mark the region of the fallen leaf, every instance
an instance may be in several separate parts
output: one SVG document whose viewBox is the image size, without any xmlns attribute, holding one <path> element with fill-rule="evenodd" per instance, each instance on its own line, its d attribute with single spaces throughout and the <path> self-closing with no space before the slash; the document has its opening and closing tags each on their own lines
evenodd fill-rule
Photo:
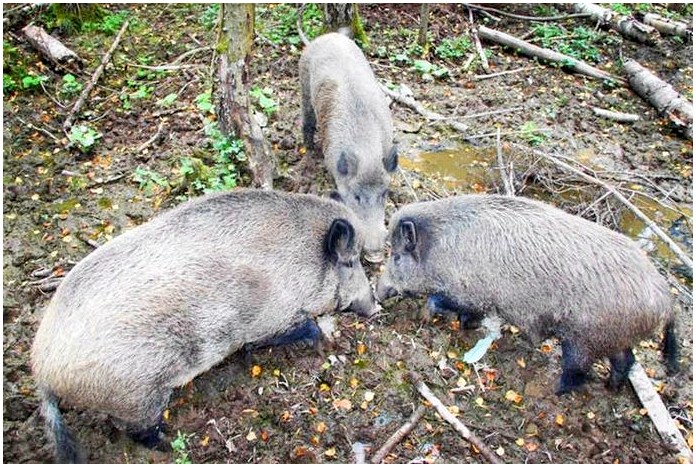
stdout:
<svg viewBox="0 0 696 467">
<path fill-rule="evenodd" d="M 363 343 L 358 343 L 357 347 L 357 351 L 358 355 L 360 355 L 364 354 L 367 350 L 367 348 L 365 344 Z"/>
<path fill-rule="evenodd" d="M 447 408 L 450 413 L 454 415 L 458 415 L 460 411 L 458 406 L 453 406 L 455 405 L 451 406 L 450 406 Z"/>
<path fill-rule="evenodd" d="M 330 387 L 329 385 L 325 383 L 321 383 L 319 389 L 320 392 L 326 392 L 330 391 Z"/>
<path fill-rule="evenodd" d="M 458 385 L 456 386 L 461 388 L 467 386 L 467 381 L 465 378 L 461 377 L 459 377 L 456 384 Z"/>
<path fill-rule="evenodd" d="M 257 377 L 261 375 L 262 371 L 262 367 L 258 365 L 253 365 L 251 369 L 251 376 L 253 377 Z"/>
<path fill-rule="evenodd" d="M 646 375 L 651 378 L 654 378 L 656 374 L 656 370 L 653 368 L 646 367 L 645 370 Z"/>
<path fill-rule="evenodd" d="M 312 415 L 316 415 L 318 413 L 318 409 L 315 407 L 310 407 L 309 409 L 309 413 Z"/>
<path fill-rule="evenodd" d="M 262 441 L 267 442 L 270 436 L 268 432 L 266 430 L 262 430 L 261 433 L 261 437 Z"/>
<path fill-rule="evenodd" d="M 349 383 L 351 388 L 356 389 L 359 384 L 358 378 L 352 377 Z"/>
<path fill-rule="evenodd" d="M 274 375 L 272 376 L 279 377 L 281 373 L 279 369 L 274 369 L 272 374 Z"/>
<path fill-rule="evenodd" d="M 336 452 L 335 448 L 330 448 L 324 452 L 324 454 L 326 457 L 335 458 L 336 456 Z"/>
<path fill-rule="evenodd" d="M 360 405 L 360 408 L 364 410 L 367 410 L 368 406 L 368 402 L 366 401 L 362 401 Z"/>
<path fill-rule="evenodd" d="M 495 451 L 498 456 L 503 456 L 505 454 L 505 450 L 502 446 L 498 448 L 497 447 L 496 451 Z"/>
<path fill-rule="evenodd" d="M 521 447 L 525 444 L 524 441 L 524 439 L 520 438 L 519 438 L 515 440 L 515 444 L 516 444 Z"/>
<path fill-rule="evenodd" d="M 643 416 L 647 415 L 648 414 L 648 410 L 644 408 L 641 408 L 639 411 L 639 413 Z"/>
<path fill-rule="evenodd" d="M 334 400 L 333 403 L 334 408 L 339 409 L 346 410 L 346 411 L 351 409 L 352 408 L 352 404 L 350 400 L 346 399 L 342 399 L 338 400 Z"/>
<path fill-rule="evenodd" d="M 170 415 L 170 411 L 169 409 L 165 409 L 163 413 L 163 418 L 166 422 L 169 419 Z"/>
<path fill-rule="evenodd" d="M 293 418 L 292 414 L 288 411 L 284 411 L 281 415 L 280 417 L 280 421 L 284 423 L 288 422 L 293 419 Z"/>
<path fill-rule="evenodd" d="M 325 423 L 322 421 L 316 424 L 315 430 L 319 433 L 323 433 L 325 432 L 327 427 Z"/>
<path fill-rule="evenodd" d="M 246 437 L 247 440 L 249 441 L 253 441 L 257 439 L 257 438 L 256 434 L 252 431 L 250 431 Z"/>
<path fill-rule="evenodd" d="M 517 327 L 511 324 L 509 329 L 512 334 L 515 335 L 519 333 L 520 333 L 520 329 Z"/>
<path fill-rule="evenodd" d="M 551 344 L 545 343 L 546 344 L 542 344 L 541 349 L 540 347 L 541 352 L 545 353 L 549 353 L 553 351 L 553 347 Z"/>
<path fill-rule="evenodd" d="M 528 443 L 526 443 L 525 448 L 528 452 L 532 452 L 536 451 L 539 447 L 538 443 L 530 442 Z"/>
<path fill-rule="evenodd" d="M 310 438 L 310 443 L 316 446 L 317 446 L 320 444 L 320 440 L 318 436 L 316 435 L 315 435 Z"/>
<path fill-rule="evenodd" d="M 208 437 L 207 435 L 203 437 L 200 442 L 201 446 L 207 446 L 209 443 L 209 435 Z"/>
<path fill-rule="evenodd" d="M 375 393 L 371 391 L 366 391 L 364 395 L 364 400 L 368 402 L 370 402 L 374 399 Z"/>
<path fill-rule="evenodd" d="M 518 404 L 522 402 L 523 398 L 523 396 L 519 394 L 512 390 L 508 390 L 505 395 L 505 399 L 514 403 Z"/>
<path fill-rule="evenodd" d="M 453 351 L 448 351 L 447 353 L 447 357 L 451 359 L 453 359 L 457 358 L 457 353 Z"/>
<path fill-rule="evenodd" d="M 482 397 L 477 397 L 475 400 L 476 405 L 483 408 L 486 408 L 485 404 L 484 406 L 484 401 Z"/>
<path fill-rule="evenodd" d="M 307 151 L 307 149 L 303 146 L 301 146 L 298 151 L 300 155 L 305 155 Z"/>
<path fill-rule="evenodd" d="M 519 367 L 522 368 L 526 368 L 526 363 L 523 357 L 519 357 L 516 361 Z"/>
<path fill-rule="evenodd" d="M 555 418 L 555 423 L 559 426 L 563 426 L 565 422 L 565 419 L 563 415 L 561 414 L 557 414 Z"/>
<path fill-rule="evenodd" d="M 588 412 L 587 414 L 587 418 L 591 420 L 595 418 L 595 414 L 592 412 Z"/>
</svg>

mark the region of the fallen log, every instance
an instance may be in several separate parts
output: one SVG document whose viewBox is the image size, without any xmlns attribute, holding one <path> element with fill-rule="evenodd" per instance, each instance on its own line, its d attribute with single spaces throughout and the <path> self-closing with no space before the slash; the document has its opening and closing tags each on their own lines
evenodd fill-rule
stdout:
<svg viewBox="0 0 696 467">
<path fill-rule="evenodd" d="M 684 98 L 667 83 L 657 77 L 634 60 L 629 60 L 624 63 L 624 69 L 631 87 L 640 97 L 647 101 L 655 107 L 661 115 L 665 115 L 682 130 L 690 140 L 693 136 L 693 104 Z"/>
<path fill-rule="evenodd" d="M 513 48 L 526 55 L 542 59 L 543 60 L 559 64 L 571 70 L 597 79 L 606 80 L 614 80 L 620 83 L 625 84 L 624 80 L 603 71 L 574 58 L 551 50 L 539 47 L 517 38 L 501 32 L 493 30 L 484 26 L 479 26 L 479 34 L 481 38 L 489 41 L 494 42 Z"/>
<path fill-rule="evenodd" d="M 107 53 L 103 57 L 100 64 L 93 74 L 90 80 L 84 88 L 78 99 L 71 110 L 63 124 L 63 128 L 66 132 L 72 127 L 73 121 L 77 114 L 80 110 L 103 72 L 106 65 L 110 60 L 112 55 L 119 43 L 123 35 L 129 24 L 129 21 L 125 21 Z"/>
<path fill-rule="evenodd" d="M 660 34 L 678 36 L 690 40 L 693 35 L 693 30 L 688 24 L 668 19 L 652 13 L 646 13 L 643 18 L 643 22 L 647 25 L 654 27 Z"/>
<path fill-rule="evenodd" d="M 502 463 L 495 453 L 494 453 L 458 419 L 454 416 L 432 392 L 417 373 L 413 372 L 409 372 L 409 378 L 421 395 L 435 408 L 442 418 L 455 428 L 455 430 L 479 452 L 480 452 L 487 461 L 491 463 L 498 464 Z"/>
<path fill-rule="evenodd" d="M 618 32 L 627 38 L 643 43 L 653 43 L 656 41 L 658 34 L 656 29 L 640 22 L 631 16 L 620 15 L 615 12 L 592 3 L 574 3 L 574 12 L 590 14 L 592 19 L 598 22 L 601 26 L 610 28 Z"/>
<path fill-rule="evenodd" d="M 82 59 L 73 51 L 65 46 L 57 39 L 49 34 L 41 27 L 33 25 L 28 25 L 22 30 L 29 43 L 48 61 L 57 68 L 74 72 L 81 70 L 83 63 Z"/>
</svg>

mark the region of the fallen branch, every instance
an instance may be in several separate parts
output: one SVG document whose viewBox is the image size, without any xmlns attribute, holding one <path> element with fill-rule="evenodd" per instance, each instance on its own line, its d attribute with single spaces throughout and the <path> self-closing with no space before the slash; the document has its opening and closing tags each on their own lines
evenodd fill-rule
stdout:
<svg viewBox="0 0 696 467">
<path fill-rule="evenodd" d="M 409 372 L 409 376 L 412 382 L 421 395 L 433 406 L 444 420 L 451 424 L 460 435 L 465 439 L 491 463 L 499 464 L 503 462 L 475 435 L 458 419 L 454 416 L 432 392 L 422 380 L 418 374 L 414 372 Z"/>
<path fill-rule="evenodd" d="M 42 133 L 46 135 L 52 139 L 57 143 L 60 142 L 59 138 L 58 138 L 50 132 L 47 130 L 40 127 L 36 126 L 31 123 L 27 122 L 21 118 L 17 116 L 15 116 L 19 121 L 29 128 L 33 129 Z"/>
<path fill-rule="evenodd" d="M 466 119 L 470 119 L 502 114 L 514 112 L 521 111 L 525 109 L 524 107 L 511 107 L 513 108 L 495 110 L 491 111 L 477 113 L 475 114 L 469 114 L 460 116 L 457 118 Z M 446 120 L 450 120 L 447 117 Z"/>
<path fill-rule="evenodd" d="M 136 154 L 142 153 L 146 149 L 151 145 L 161 138 L 165 123 L 163 120 L 159 125 L 155 135 L 139 146 L 136 150 Z"/>
<path fill-rule="evenodd" d="M 57 39 L 49 34 L 41 27 L 33 25 L 28 25 L 22 31 L 29 42 L 39 53 L 57 68 L 75 72 L 79 71 L 82 67 L 83 61 L 75 52 L 65 46 Z"/>
<path fill-rule="evenodd" d="M 421 104 L 416 101 L 412 96 L 405 96 L 402 94 L 391 90 L 384 85 L 380 85 L 384 93 L 393 100 L 415 111 L 430 120 L 444 120 L 456 130 L 465 133 L 469 130 L 468 126 L 459 122 L 454 121 L 435 112 L 430 111 Z"/>
<path fill-rule="evenodd" d="M 646 13 L 642 19 L 645 24 L 653 27 L 663 35 L 669 35 L 678 36 L 690 40 L 694 34 L 688 24 L 661 17 L 659 15 L 651 13 Z"/>
<path fill-rule="evenodd" d="M 572 57 L 547 49 L 542 48 L 521 40 L 517 38 L 501 32 L 493 30 L 484 26 L 479 26 L 479 33 L 481 38 L 513 48 L 524 54 L 551 62 L 557 63 L 576 72 L 595 78 L 604 80 L 609 79 L 625 84 L 624 80 L 589 65 Z"/>
<path fill-rule="evenodd" d="M 546 17 L 533 17 L 508 13 L 498 9 L 471 4 L 464 4 L 470 8 L 484 12 L 491 12 L 511 18 L 527 21 L 538 21 L 542 22 L 553 21 L 557 21 L 575 18 L 585 18 L 590 16 L 589 14 L 585 13 L 561 15 Z"/>
<path fill-rule="evenodd" d="M 693 454 L 669 413 L 659 395 L 639 362 L 635 362 L 632 367 L 629 374 L 629 379 L 644 408 L 648 411 L 648 414 L 658 432 L 664 441 L 676 447 L 679 451 L 679 456 L 688 463 L 693 464 Z"/>
<path fill-rule="evenodd" d="M 690 140 L 693 135 L 693 107 L 692 103 L 686 100 L 667 83 L 657 77 L 634 60 L 628 60 L 624 65 L 624 69 L 628 77 L 629 82 L 633 90 L 642 98 L 654 106 L 660 114 L 665 115 L 682 130 Z"/>
<path fill-rule="evenodd" d="M 425 405 L 419 405 L 417 409 L 413 413 L 407 422 L 399 428 L 396 432 L 392 434 L 382 447 L 374 454 L 370 460 L 371 464 L 377 464 L 381 463 L 388 453 L 412 431 L 420 419 L 424 416 L 426 409 Z"/>
<path fill-rule="evenodd" d="M 535 69 L 538 67 L 525 67 L 513 70 L 509 70 L 495 73 L 483 75 L 474 75 L 473 80 L 477 81 L 505 75 L 517 73 L 526 71 L 530 71 Z"/>
<path fill-rule="evenodd" d="M 650 228 L 660 239 L 666 243 L 679 259 L 689 270 L 693 270 L 693 262 L 672 239 L 647 216 L 634 205 L 612 186 L 605 182 L 587 174 L 576 168 L 548 154 L 538 151 L 533 151 L 537 154 L 557 165 L 578 175 L 588 181 L 602 187 L 609 192 L 632 212 Z"/>
<path fill-rule="evenodd" d="M 590 15 L 592 19 L 598 22 L 602 26 L 611 28 L 626 37 L 642 43 L 654 43 L 657 38 L 657 33 L 656 29 L 640 22 L 631 16 L 620 15 L 609 9 L 604 8 L 592 3 L 574 3 L 574 11 L 578 13 L 585 13 Z"/>
<path fill-rule="evenodd" d="M 83 90 L 81 94 L 70 112 L 63 125 L 63 129 L 67 131 L 72 127 L 73 121 L 77 114 L 80 110 L 103 72 L 106 65 L 110 60 L 111 56 L 115 50 L 129 24 L 129 21 L 125 21 L 110 48 L 103 57 L 100 64 L 95 71 L 90 80 Z"/>
<path fill-rule="evenodd" d="M 639 116 L 635 114 L 631 114 L 612 111 L 595 107 L 593 107 L 592 110 L 595 115 L 621 123 L 630 123 L 635 122 L 640 120 Z"/>
</svg>

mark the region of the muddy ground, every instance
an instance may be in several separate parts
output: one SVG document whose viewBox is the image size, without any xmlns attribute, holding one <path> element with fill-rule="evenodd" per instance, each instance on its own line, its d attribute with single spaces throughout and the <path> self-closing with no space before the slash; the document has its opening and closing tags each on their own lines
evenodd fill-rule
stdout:
<svg viewBox="0 0 696 467">
<path fill-rule="evenodd" d="M 446 405 L 507 463 L 672 463 L 678 458 L 661 440 L 630 387 L 615 394 L 604 388 L 608 362 L 596 362 L 596 376 L 584 393 L 557 397 L 553 391 L 560 373 L 560 346 L 553 340 L 534 348 L 517 328 L 504 327 L 503 336 L 477 365 L 467 365 L 460 359 L 485 333 L 457 330 L 457 324 L 439 316 L 424 325 L 419 319 L 422 300 L 388 302 L 378 317 L 368 322 L 350 314 L 340 315 L 332 344 L 322 356 L 305 344 L 256 351 L 251 366 L 237 353 L 177 392 L 167 412 L 168 434 L 186 442 L 173 452 L 152 452 L 130 442 L 106 417 L 65 407 L 65 419 L 94 463 L 162 462 L 353 462 L 352 443 L 361 442 L 373 454 L 423 401 L 404 376 L 411 370 L 417 371 Z M 55 73 L 21 38 L 17 28 L 4 33 L 5 70 L 8 74 L 8 46 L 16 49 L 9 58 L 22 66 L 9 72 L 47 76 L 43 85 L 4 91 L 3 262 L 3 461 L 18 463 L 51 461 L 37 412 L 38 404 L 28 362 L 32 339 L 51 293 L 40 291 L 41 269 L 59 277 L 96 246 L 201 191 L 194 178 L 182 174 L 182 158 L 213 166 L 217 151 L 203 124 L 209 115 L 200 96 L 211 86 L 213 52 L 206 48 L 180 58 L 184 53 L 216 42 L 210 5 L 108 5 L 113 14 L 123 11 L 132 24 L 79 120 L 102 134 L 89 151 L 70 145 L 60 127 L 77 94 L 65 91 L 62 73 Z M 671 234 L 691 256 L 692 144 L 628 88 L 575 75 L 484 42 L 492 72 L 526 70 L 483 80 L 479 59 L 470 59 L 473 49 L 445 60 L 434 51 L 446 39 L 469 33 L 468 12 L 461 5 L 432 5 L 430 63 L 450 69 L 443 79 L 413 68 L 419 5 L 361 5 L 361 11 L 370 43 L 365 52 L 382 82 L 409 86 L 416 99 L 431 110 L 466 123 L 470 130 L 459 134 L 443 122 L 432 122 L 397 104 L 392 107 L 404 172 L 394 178 L 387 214 L 405 203 L 458 193 L 503 191 L 494 152 L 496 129 L 501 129 L 504 159 L 513 162 L 516 193 L 541 198 L 572 212 L 635 236 L 645 229 L 616 200 L 538 157 L 534 151 L 564 156 L 594 169 L 597 176 L 617 186 Z M 269 116 L 265 132 L 279 163 L 276 187 L 325 194 L 333 187 L 324 169 L 303 179 L 301 167 L 306 154 L 302 148 L 297 70 L 299 54 L 291 7 L 258 6 L 255 50 L 250 70 L 253 86 L 267 88 L 278 109 Z M 636 352 L 684 435 L 691 443 L 693 410 L 692 307 L 682 291 L 692 287 L 674 257 L 654 238 L 644 241 L 658 267 L 672 279 L 680 324 L 681 374 L 668 378 L 659 357 L 659 334 L 637 346 Z M 567 32 L 582 24 L 596 33 L 592 43 L 579 46 L 598 50 L 595 65 L 619 76 L 619 57 L 637 59 L 692 100 L 692 43 L 663 37 L 651 46 L 638 45 L 580 19 L 555 22 Z M 423 420 L 386 458 L 385 462 L 486 462 L 429 407 Z M 119 27 L 78 33 L 49 29 L 88 62 L 78 81 L 85 84 Z M 528 34 L 536 24 L 494 14 L 500 22 L 475 13 L 474 20 L 519 37 Z M 621 124 L 594 117 L 592 106 L 639 114 L 641 122 Z M 562 4 L 542 11 L 530 6 L 507 4 L 506 12 L 536 16 L 568 11 Z M 165 64 L 178 65 L 166 72 L 143 68 Z M 690 10 L 672 13 L 691 24 Z M 238 186 L 249 183 L 241 162 Z M 36 21 L 51 27 L 51 17 L 33 16 Z M 498 110 L 509 111 L 477 117 L 470 116 Z"/>
</svg>

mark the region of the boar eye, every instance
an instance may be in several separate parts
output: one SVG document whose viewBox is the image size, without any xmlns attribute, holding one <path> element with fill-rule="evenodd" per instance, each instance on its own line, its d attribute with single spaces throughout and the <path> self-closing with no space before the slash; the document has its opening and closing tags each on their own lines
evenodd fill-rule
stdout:
<svg viewBox="0 0 696 467">
<path fill-rule="evenodd" d="M 356 202 L 359 203 L 361 203 L 361 197 L 359 195 L 355 195 L 354 197 Z"/>
</svg>

